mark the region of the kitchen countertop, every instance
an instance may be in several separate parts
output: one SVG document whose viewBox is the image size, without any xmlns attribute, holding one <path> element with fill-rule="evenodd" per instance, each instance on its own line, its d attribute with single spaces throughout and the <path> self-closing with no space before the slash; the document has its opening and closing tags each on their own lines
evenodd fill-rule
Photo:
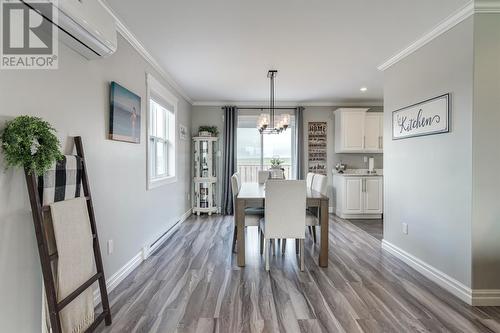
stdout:
<svg viewBox="0 0 500 333">
<path fill-rule="evenodd" d="M 347 169 L 342 173 L 338 173 L 334 168 L 331 173 L 335 176 L 352 177 L 358 176 L 357 177 L 361 176 L 372 177 L 382 177 L 383 175 L 383 169 L 375 169 L 375 173 L 368 173 L 368 169 Z"/>
</svg>

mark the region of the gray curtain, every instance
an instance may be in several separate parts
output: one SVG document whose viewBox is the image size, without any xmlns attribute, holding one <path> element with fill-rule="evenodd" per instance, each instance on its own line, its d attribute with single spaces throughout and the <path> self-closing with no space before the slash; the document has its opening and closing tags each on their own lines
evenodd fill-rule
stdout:
<svg viewBox="0 0 500 333">
<path fill-rule="evenodd" d="M 233 215 L 233 203 L 231 185 L 231 177 L 236 171 L 236 142 L 237 120 L 237 108 L 234 106 L 223 106 L 224 114 L 224 140 L 222 182 L 222 194 L 221 213 L 225 215 Z"/>
<path fill-rule="evenodd" d="M 304 175 L 305 171 L 304 166 L 304 144 L 303 121 L 303 115 L 304 107 L 301 106 L 296 108 L 295 113 L 295 140 L 296 140 L 295 144 L 296 150 L 295 148 L 296 170 L 296 176 L 295 174 L 296 179 L 304 179 Z"/>
</svg>

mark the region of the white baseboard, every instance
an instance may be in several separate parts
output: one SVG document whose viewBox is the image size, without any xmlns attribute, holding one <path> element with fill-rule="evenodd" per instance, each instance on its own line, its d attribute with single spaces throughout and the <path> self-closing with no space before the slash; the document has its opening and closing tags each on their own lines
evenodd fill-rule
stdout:
<svg viewBox="0 0 500 333">
<path fill-rule="evenodd" d="M 192 214 L 192 209 L 190 209 L 184 213 L 175 224 L 171 227 L 158 238 L 152 242 L 147 246 L 143 247 L 144 260 L 148 258 L 150 254 L 155 252 L 177 229 L 180 225 L 182 223 Z"/>
<path fill-rule="evenodd" d="M 106 285 L 108 294 L 133 271 L 145 260 L 149 257 L 149 255 L 159 248 L 180 225 L 183 222 L 191 215 L 191 208 L 180 217 L 178 222 L 171 227 L 158 239 L 152 244 L 148 244 L 143 247 L 138 253 L 116 272 L 111 276 L 106 279 Z M 99 288 L 94 289 L 94 303 L 97 307 L 101 300 Z"/>
<path fill-rule="evenodd" d="M 500 306 L 500 290 L 495 289 L 491 290 L 483 289 L 477 289 L 473 290 L 467 286 L 460 282 L 434 267 L 428 264 L 389 242 L 385 240 L 382 240 L 382 248 L 401 260 L 419 272 L 423 275 L 437 284 L 463 301 L 470 305 L 479 306 Z"/>
<path fill-rule="evenodd" d="M 333 213 L 339 217 L 345 219 L 380 219 L 382 218 L 382 214 L 345 214 L 339 209 L 334 209 Z"/>
<path fill-rule="evenodd" d="M 143 259 L 143 252 L 142 250 L 137 254 L 116 272 L 110 277 L 106 281 L 106 285 L 108 294 L 121 282 L 136 268 L 142 263 Z M 94 289 L 94 304 L 97 306 L 101 301 L 101 297 L 99 288 Z"/>
<path fill-rule="evenodd" d="M 472 304 L 470 305 L 477 306 L 500 306 L 500 289 L 475 289 L 473 290 L 472 291 Z"/>
<path fill-rule="evenodd" d="M 465 285 L 432 266 L 417 258 L 405 251 L 389 242 L 384 239 L 382 242 L 382 248 L 403 261 L 429 279 L 436 283 L 443 288 L 467 303 L 471 305 L 471 289 Z"/>
</svg>

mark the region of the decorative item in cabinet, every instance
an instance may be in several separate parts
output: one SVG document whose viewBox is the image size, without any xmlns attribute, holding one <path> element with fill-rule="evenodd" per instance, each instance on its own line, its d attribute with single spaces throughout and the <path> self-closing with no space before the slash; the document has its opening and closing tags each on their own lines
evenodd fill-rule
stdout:
<svg viewBox="0 0 500 333">
<path fill-rule="evenodd" d="M 193 151 L 194 155 L 193 162 L 193 213 L 199 215 L 202 213 L 207 213 L 210 215 L 218 212 L 217 197 L 217 166 L 218 137 L 199 137 L 193 137 Z"/>
</svg>

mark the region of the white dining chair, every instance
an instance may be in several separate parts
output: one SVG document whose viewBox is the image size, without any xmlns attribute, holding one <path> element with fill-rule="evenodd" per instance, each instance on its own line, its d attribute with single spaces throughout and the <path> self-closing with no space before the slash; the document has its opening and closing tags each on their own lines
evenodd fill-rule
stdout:
<svg viewBox="0 0 500 333">
<path fill-rule="evenodd" d="M 252 226 L 257 226 L 259 230 L 259 223 L 260 219 L 264 216 L 264 208 L 245 208 L 245 227 Z M 236 215 L 236 198 L 241 188 L 241 184 L 240 177 L 239 173 L 234 173 L 231 178 L 231 184 L 233 203 L 233 211 Z M 232 251 L 235 252 L 236 248 L 237 226 L 234 220 L 234 226 L 232 246 Z"/>
<path fill-rule="evenodd" d="M 316 233 L 316 226 L 320 225 L 319 218 L 319 208 L 315 206 L 313 210 L 308 210 L 306 216 L 306 224 L 308 227 L 309 231 L 313 238 L 315 244 L 317 240 Z M 327 195 L 327 176 L 319 174 L 314 174 L 311 190 L 318 192 L 325 196 Z"/>
<path fill-rule="evenodd" d="M 300 270 L 304 270 L 304 250 L 305 228 L 306 202 L 306 182 L 303 180 L 274 180 L 266 183 L 265 204 L 265 214 L 264 218 L 260 220 L 261 242 L 265 243 L 264 257 L 265 255 L 265 269 L 269 272 L 270 248 L 272 239 L 282 239 L 293 238 L 299 241 Z"/>
<path fill-rule="evenodd" d="M 312 184 L 312 190 L 313 190 L 320 193 L 324 195 L 326 195 L 327 179 L 327 175 L 315 174 L 314 177 Z"/>
<path fill-rule="evenodd" d="M 312 187 L 313 179 L 315 174 L 310 172 L 308 174 L 307 172 L 306 180 L 306 184 L 308 189 L 311 189 Z"/>
<path fill-rule="evenodd" d="M 262 171 L 263 170 L 259 171 L 258 172 L 258 183 L 260 184 L 264 184 L 270 177 L 270 172 L 268 170 Z"/>
</svg>

